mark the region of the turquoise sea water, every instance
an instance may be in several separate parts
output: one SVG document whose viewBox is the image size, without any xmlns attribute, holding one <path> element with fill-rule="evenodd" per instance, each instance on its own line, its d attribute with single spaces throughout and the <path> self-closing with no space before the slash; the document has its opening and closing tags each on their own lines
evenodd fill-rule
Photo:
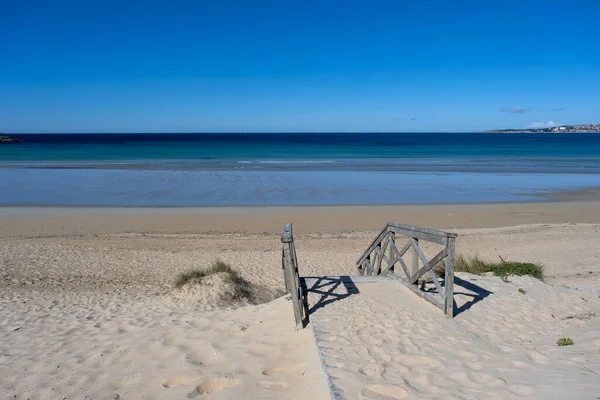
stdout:
<svg viewBox="0 0 600 400">
<path fill-rule="evenodd" d="M 19 135 L 21 143 L 0 145 L 0 205 L 147 206 L 199 206 L 385 204 L 494 202 L 539 200 L 544 193 L 600 186 L 600 134 L 369 133 L 337 134 L 283 134 L 201 134 Z"/>
</svg>

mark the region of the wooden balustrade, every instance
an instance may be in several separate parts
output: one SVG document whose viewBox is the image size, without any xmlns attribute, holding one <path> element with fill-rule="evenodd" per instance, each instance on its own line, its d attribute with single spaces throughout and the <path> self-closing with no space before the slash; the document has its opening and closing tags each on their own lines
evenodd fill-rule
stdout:
<svg viewBox="0 0 600 400">
<path fill-rule="evenodd" d="M 442 309 L 446 314 L 452 317 L 454 312 L 454 302 L 453 298 L 454 286 L 454 266 L 456 234 L 436 230 L 389 222 L 357 262 L 357 271 L 359 275 L 385 275 L 402 283 L 415 293 Z M 419 244 L 420 240 L 427 241 L 443 245 L 443 249 L 430 259 L 426 258 Z M 425 291 L 418 283 L 419 279 L 427 275 L 435 287 L 435 291 Z M 442 284 L 432 269 L 443 262 L 444 266 L 444 278 Z M 402 257 L 412 248 L 412 261 L 410 269 Z M 407 239 L 399 249 L 395 243 L 402 236 Z M 399 264 L 402 270 L 397 272 L 394 267 Z M 419 269 L 420 260 L 423 266 Z"/>
</svg>

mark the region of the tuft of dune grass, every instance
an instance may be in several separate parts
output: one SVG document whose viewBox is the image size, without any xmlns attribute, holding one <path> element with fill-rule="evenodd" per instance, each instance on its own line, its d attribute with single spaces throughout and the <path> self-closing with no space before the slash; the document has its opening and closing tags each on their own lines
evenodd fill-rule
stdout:
<svg viewBox="0 0 600 400">
<path fill-rule="evenodd" d="M 497 276 L 505 278 L 511 275 L 524 276 L 526 275 L 534 277 L 538 279 L 543 279 L 543 269 L 541 266 L 531 263 L 508 261 L 501 258 L 499 262 L 490 262 L 482 260 L 478 256 L 471 257 L 467 257 L 459 254 L 455 259 L 454 268 L 456 272 L 467 272 L 475 274 L 492 273 Z"/>
<path fill-rule="evenodd" d="M 240 274 L 228 264 L 220 260 L 216 260 L 207 270 L 196 269 L 185 272 L 179 274 L 174 282 L 174 286 L 177 288 L 181 288 L 188 284 L 200 284 L 203 279 L 211 275 L 221 273 L 225 274 L 226 278 L 234 287 L 234 294 L 232 300 L 239 300 L 246 298 L 251 301 L 253 301 L 253 294 L 252 286 L 249 282 L 242 278 Z"/>
</svg>

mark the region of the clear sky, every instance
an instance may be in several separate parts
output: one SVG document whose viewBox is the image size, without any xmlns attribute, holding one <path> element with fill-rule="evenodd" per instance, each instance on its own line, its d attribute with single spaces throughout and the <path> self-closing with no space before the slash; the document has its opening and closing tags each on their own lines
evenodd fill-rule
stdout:
<svg viewBox="0 0 600 400">
<path fill-rule="evenodd" d="M 374 131 L 463 131 L 551 124 L 600 123 L 600 0 L 524 0 L 316 1 L 260 0 L 130 1 L 92 0 L 54 1 L 0 0 L 0 132 L 71 132 Z"/>
</svg>

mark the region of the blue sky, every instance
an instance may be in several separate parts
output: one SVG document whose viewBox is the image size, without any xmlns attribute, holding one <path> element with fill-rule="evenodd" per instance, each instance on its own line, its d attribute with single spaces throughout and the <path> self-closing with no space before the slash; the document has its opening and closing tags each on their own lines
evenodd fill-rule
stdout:
<svg viewBox="0 0 600 400">
<path fill-rule="evenodd" d="M 583 0 L 373 1 L 263 1 L 259 0 L 181 1 L 16 1 L 0 0 L 0 132 L 209 132 L 236 131 L 464 131 L 546 124 L 600 123 L 600 0 Z"/>
</svg>

